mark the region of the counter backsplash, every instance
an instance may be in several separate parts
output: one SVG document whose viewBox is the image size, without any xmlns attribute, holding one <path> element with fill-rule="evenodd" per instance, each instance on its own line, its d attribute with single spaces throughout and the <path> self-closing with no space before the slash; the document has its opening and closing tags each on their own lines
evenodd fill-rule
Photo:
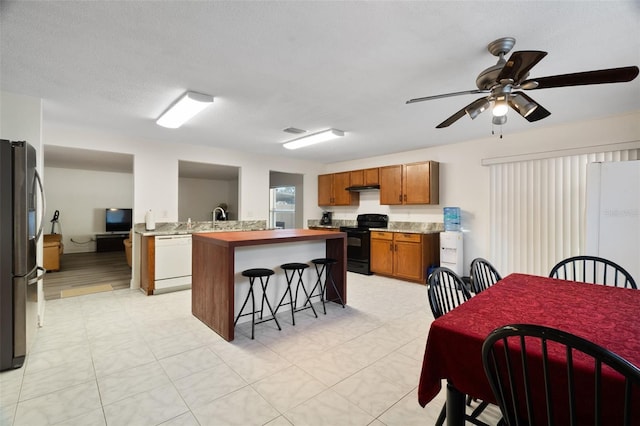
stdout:
<svg viewBox="0 0 640 426">
<path fill-rule="evenodd" d="M 237 230 L 263 230 L 267 228 L 266 220 L 256 220 L 254 221 L 216 221 L 214 229 L 212 221 L 208 221 L 198 222 L 192 221 L 190 228 L 186 222 L 162 222 L 156 223 L 155 230 L 146 230 L 145 223 L 137 223 L 134 227 L 134 232 L 146 235 L 156 235 L 182 233 L 190 233 Z"/>
<path fill-rule="evenodd" d="M 423 232 L 435 232 L 444 231 L 444 223 L 436 222 L 394 222 L 390 221 L 388 224 L 388 229 L 394 231 Z M 307 225 L 309 227 L 328 227 L 337 228 L 343 226 L 348 226 L 353 227 L 357 226 L 357 221 L 353 220 L 347 220 L 333 219 L 331 225 L 321 225 L 319 220 L 308 220 Z"/>
<path fill-rule="evenodd" d="M 332 219 L 331 225 L 325 225 L 320 223 L 320 220 L 307 220 L 307 227 L 321 227 L 338 228 L 342 226 L 346 226 L 353 227 L 357 226 L 357 221 L 355 220 Z"/>
<path fill-rule="evenodd" d="M 388 224 L 388 229 L 391 230 L 403 231 L 424 232 L 433 232 L 444 231 L 444 223 L 436 222 L 394 222 L 390 221 Z"/>
<path fill-rule="evenodd" d="M 240 230 L 262 230 L 267 229 L 267 225 L 266 220 L 258 220 L 254 221 L 215 221 L 215 229 L 212 221 L 192 222 L 190 227 L 184 222 L 157 222 L 155 230 L 147 231 L 144 223 L 137 223 L 134 227 L 134 232 L 146 235 L 166 235 L 180 233 L 191 233 L 221 231 Z M 392 231 L 423 232 L 435 232 L 444 231 L 444 224 L 437 222 L 396 222 L 390 221 L 387 228 Z M 357 227 L 357 221 L 349 220 L 333 219 L 331 225 L 321 225 L 319 220 L 307 220 L 307 227 L 319 227 L 338 228 L 342 226 Z"/>
</svg>

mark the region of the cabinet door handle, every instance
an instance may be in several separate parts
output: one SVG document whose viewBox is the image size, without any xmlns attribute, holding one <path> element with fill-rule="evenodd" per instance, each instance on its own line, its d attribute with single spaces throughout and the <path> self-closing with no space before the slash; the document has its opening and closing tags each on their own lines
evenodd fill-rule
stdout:
<svg viewBox="0 0 640 426">
<path fill-rule="evenodd" d="M 399 197 L 399 202 L 402 202 L 402 194 L 400 194 Z"/>
<path fill-rule="evenodd" d="M 393 248 L 393 243 L 390 243 L 390 251 L 394 252 L 393 251 L 394 249 Z"/>
<path fill-rule="evenodd" d="M 407 200 L 407 196 L 408 195 L 404 194 L 404 199 L 405 203 Z"/>
<path fill-rule="evenodd" d="M 395 251 L 397 252 L 398 251 L 397 244 L 395 246 Z"/>
</svg>

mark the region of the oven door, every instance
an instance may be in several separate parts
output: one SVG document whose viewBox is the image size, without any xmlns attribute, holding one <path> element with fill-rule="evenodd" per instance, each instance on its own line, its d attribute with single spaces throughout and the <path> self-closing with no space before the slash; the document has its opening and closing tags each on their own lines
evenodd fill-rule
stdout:
<svg viewBox="0 0 640 426">
<path fill-rule="evenodd" d="M 356 228 L 346 228 L 341 230 L 347 233 L 347 270 L 351 272 L 355 272 L 368 275 L 371 274 L 369 269 L 370 251 L 370 231 Z"/>
<path fill-rule="evenodd" d="M 370 232 L 367 230 L 350 229 L 346 231 L 347 235 L 347 258 L 350 260 L 368 261 L 370 254 Z"/>
</svg>

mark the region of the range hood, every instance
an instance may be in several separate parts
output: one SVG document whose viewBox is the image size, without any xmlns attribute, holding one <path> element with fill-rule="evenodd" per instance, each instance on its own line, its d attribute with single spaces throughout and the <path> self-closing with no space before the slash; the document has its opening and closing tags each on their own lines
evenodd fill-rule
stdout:
<svg viewBox="0 0 640 426">
<path fill-rule="evenodd" d="M 352 186 L 345 188 L 345 190 L 355 192 L 365 191 L 374 190 L 378 190 L 380 189 L 380 185 L 362 185 L 358 186 Z"/>
</svg>

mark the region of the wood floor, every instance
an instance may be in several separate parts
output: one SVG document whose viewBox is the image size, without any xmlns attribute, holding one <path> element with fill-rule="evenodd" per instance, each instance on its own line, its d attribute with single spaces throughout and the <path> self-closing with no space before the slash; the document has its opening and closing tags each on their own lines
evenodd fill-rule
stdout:
<svg viewBox="0 0 640 426">
<path fill-rule="evenodd" d="M 44 279 L 44 288 L 45 300 L 58 299 L 64 294 L 73 293 L 68 290 L 86 289 L 86 287 L 111 285 L 113 289 L 129 288 L 131 277 L 131 269 L 127 264 L 124 250 L 114 252 L 100 252 L 63 254 L 61 258 L 61 267 L 59 272 L 48 272 Z"/>
</svg>

